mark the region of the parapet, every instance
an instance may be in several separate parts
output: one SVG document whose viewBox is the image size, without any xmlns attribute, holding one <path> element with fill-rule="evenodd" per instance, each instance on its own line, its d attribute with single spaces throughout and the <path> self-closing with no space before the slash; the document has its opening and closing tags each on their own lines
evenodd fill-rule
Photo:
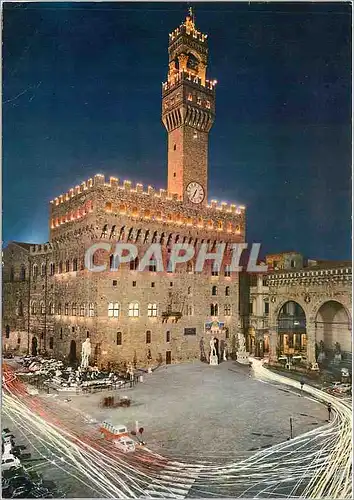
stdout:
<svg viewBox="0 0 354 500">
<path fill-rule="evenodd" d="M 52 244 L 53 243 L 48 242 L 47 243 L 37 244 L 33 244 L 30 248 L 30 254 L 43 254 L 50 253 L 52 252 L 54 248 Z"/>
<path fill-rule="evenodd" d="M 105 176 L 101 174 L 96 174 L 95 176 L 70 189 L 67 193 L 63 194 L 51 201 L 52 204 L 59 205 L 86 191 L 99 187 L 112 188 L 132 193 L 137 193 L 163 200 L 173 201 L 180 204 L 182 201 L 181 197 L 175 193 L 170 193 L 163 189 L 156 190 L 155 188 L 149 185 L 144 187 L 143 184 L 139 183 L 134 184 L 129 180 L 121 180 L 115 177 L 110 177 L 106 180 Z M 211 210 L 220 211 L 226 213 L 237 214 L 241 214 L 245 211 L 245 207 L 242 205 L 229 204 L 225 202 L 219 202 L 215 200 L 211 200 L 207 206 L 207 209 Z"/>
</svg>

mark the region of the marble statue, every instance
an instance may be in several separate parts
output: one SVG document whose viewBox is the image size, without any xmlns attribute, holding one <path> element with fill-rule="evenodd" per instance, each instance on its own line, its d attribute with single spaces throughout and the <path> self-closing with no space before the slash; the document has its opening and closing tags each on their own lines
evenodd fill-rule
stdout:
<svg viewBox="0 0 354 500">
<path fill-rule="evenodd" d="M 237 358 L 237 362 L 243 364 L 248 364 L 249 362 L 249 353 L 246 352 L 245 338 L 243 334 L 239 333 L 238 334 L 238 345 Z"/>
<path fill-rule="evenodd" d="M 91 346 L 90 339 L 88 338 L 86 338 L 82 345 L 81 356 L 81 368 L 88 368 L 89 364 L 89 359 L 91 355 Z"/>
<path fill-rule="evenodd" d="M 210 341 L 210 357 L 209 364 L 212 365 L 218 365 L 218 359 L 216 347 L 216 340 L 213 336 Z"/>
</svg>

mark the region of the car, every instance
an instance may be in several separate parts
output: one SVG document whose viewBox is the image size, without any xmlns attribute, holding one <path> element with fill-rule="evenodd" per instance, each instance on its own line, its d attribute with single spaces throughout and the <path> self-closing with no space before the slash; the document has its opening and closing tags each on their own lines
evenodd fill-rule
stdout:
<svg viewBox="0 0 354 500">
<path fill-rule="evenodd" d="M 135 450 L 135 442 L 131 439 L 127 437 L 121 437 L 121 438 L 114 440 L 114 444 L 119 450 L 125 452 L 123 453 L 134 452 Z"/>
<path fill-rule="evenodd" d="M 9 470 L 13 468 L 17 468 L 21 466 L 20 461 L 20 460 L 12 455 L 13 454 L 7 453 L 9 454 L 3 454 L 1 464 L 1 469 L 2 471 Z"/>
</svg>

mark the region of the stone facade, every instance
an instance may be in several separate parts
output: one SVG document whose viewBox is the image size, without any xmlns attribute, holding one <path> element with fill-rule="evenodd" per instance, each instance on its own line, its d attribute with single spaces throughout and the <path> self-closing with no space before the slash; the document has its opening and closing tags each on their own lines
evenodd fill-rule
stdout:
<svg viewBox="0 0 354 500">
<path fill-rule="evenodd" d="M 198 204 L 189 202 L 183 194 L 189 180 L 201 182 L 207 193 L 207 158 L 208 134 L 214 115 L 214 102 L 209 96 L 210 102 L 202 113 L 189 109 L 186 116 L 181 108 L 173 116 L 163 118 L 169 132 L 169 143 L 178 145 L 168 157 L 168 190 L 158 190 L 115 178 L 106 179 L 99 174 L 54 199 L 50 204 L 49 225 L 49 243 L 38 245 L 12 242 L 4 251 L 4 274 L 3 343 L 5 350 L 14 349 L 23 352 L 47 352 L 60 357 L 79 358 L 82 343 L 89 335 L 93 349 L 91 363 L 117 365 L 130 362 L 140 365 L 159 362 L 170 363 L 199 357 L 204 347 L 207 354 L 211 334 L 206 326 L 213 322 L 213 335 L 230 347 L 234 345 L 239 323 L 239 283 L 237 273 L 229 273 L 230 254 L 226 251 L 221 271 L 215 273 L 209 260 L 202 273 L 194 272 L 195 261 L 178 265 L 175 272 L 157 272 L 153 266 L 139 272 L 134 263 L 121 264 L 117 270 L 110 270 L 116 242 L 133 243 L 139 248 L 139 260 L 152 243 L 161 243 L 164 262 L 167 263 L 173 243 L 187 243 L 194 246 L 197 253 L 204 242 L 212 252 L 221 241 L 229 248 L 232 243 L 243 242 L 245 237 L 245 207 L 203 200 Z M 206 59 L 205 36 L 195 30 L 194 22 L 189 15 L 184 24 L 182 39 L 178 34 L 170 36 L 170 57 L 173 50 L 173 36 L 182 41 L 183 53 L 190 50 L 197 56 L 199 80 L 191 81 L 197 66 L 191 68 L 190 79 L 182 61 L 178 89 L 188 99 L 191 92 L 195 97 L 197 107 L 201 93 L 215 92 L 205 78 Z M 109 251 L 100 251 L 95 254 L 96 263 L 107 263 L 107 271 L 94 273 L 85 268 L 85 251 L 98 242 L 111 244 Z M 178 163 L 177 182 L 170 182 L 172 172 Z M 163 110 L 167 99 L 171 99 L 168 89 L 164 89 Z M 172 80 L 170 63 L 169 84 L 178 79 L 175 73 Z M 178 121 L 180 115 L 186 119 Z"/>
<path fill-rule="evenodd" d="M 352 262 L 310 261 L 304 264 L 304 259 L 300 254 L 292 253 L 292 257 L 285 253 L 275 256 L 267 256 L 267 263 L 271 264 L 275 261 L 279 263 L 277 271 L 271 266 L 266 275 L 251 276 L 249 280 L 249 303 L 248 329 L 252 352 L 258 356 L 269 355 L 272 361 L 276 361 L 279 355 L 294 355 L 303 354 L 311 364 L 316 361 L 316 347 L 322 342 L 326 351 L 333 353 L 337 342 L 343 355 L 349 357 L 352 351 L 351 315 L 352 305 Z"/>
</svg>

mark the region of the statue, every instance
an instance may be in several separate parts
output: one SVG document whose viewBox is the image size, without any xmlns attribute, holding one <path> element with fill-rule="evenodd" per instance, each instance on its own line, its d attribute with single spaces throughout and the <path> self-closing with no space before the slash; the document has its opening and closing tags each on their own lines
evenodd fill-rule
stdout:
<svg viewBox="0 0 354 500">
<path fill-rule="evenodd" d="M 237 352 L 237 362 L 243 364 L 248 364 L 249 362 L 249 355 L 246 351 L 245 337 L 242 333 L 238 333 L 238 347 L 239 345 Z"/>
<path fill-rule="evenodd" d="M 213 336 L 210 341 L 210 355 L 209 364 L 212 365 L 218 365 L 217 346 L 216 341 L 217 343 L 217 338 L 216 340 Z"/>
<path fill-rule="evenodd" d="M 88 338 L 86 338 L 82 345 L 81 356 L 81 368 L 88 368 L 89 364 L 89 359 L 91 355 L 91 346 L 90 339 Z"/>
</svg>

